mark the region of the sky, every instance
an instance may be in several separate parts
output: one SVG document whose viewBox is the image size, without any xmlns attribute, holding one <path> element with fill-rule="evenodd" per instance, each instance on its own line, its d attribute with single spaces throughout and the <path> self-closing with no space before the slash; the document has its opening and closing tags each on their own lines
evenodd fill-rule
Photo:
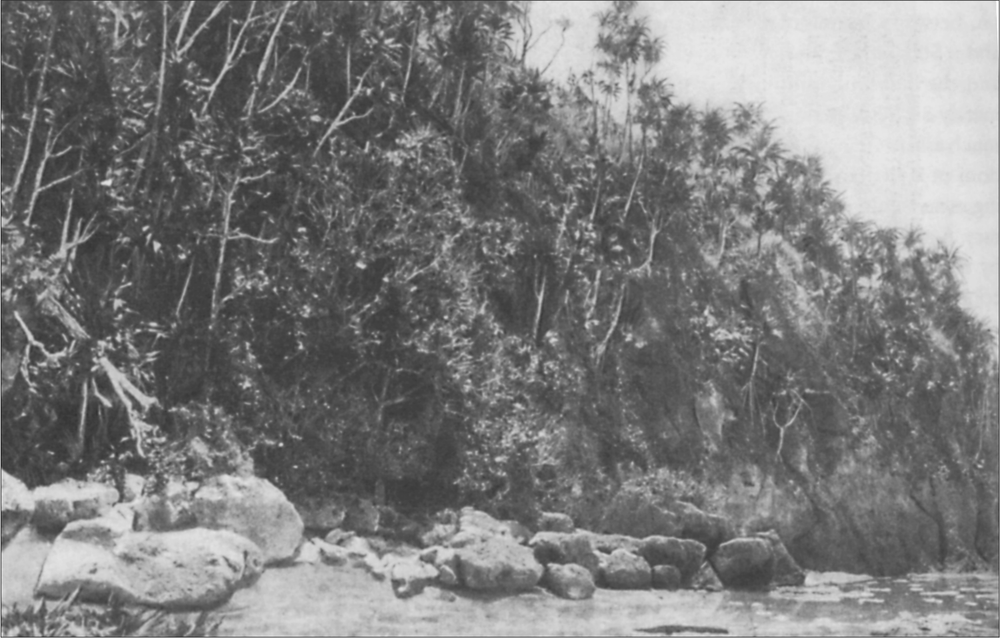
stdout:
<svg viewBox="0 0 1000 638">
<path fill-rule="evenodd" d="M 998 156 L 998 74 L 997 4 L 993 2 L 849 2 L 840 0 L 811 2 L 640 2 L 636 14 L 646 16 L 652 35 L 664 38 L 664 56 L 655 73 L 669 81 L 677 98 L 696 106 L 729 106 L 737 102 L 763 103 L 765 116 L 776 123 L 779 138 L 792 153 L 820 155 L 832 187 L 841 192 L 850 215 L 906 230 L 912 226 L 923 228 L 926 243 L 941 241 L 960 250 L 966 308 L 995 329 L 1000 322 L 998 301 L 998 218 L 1000 209 Z M 541 68 L 552 62 L 545 75 L 555 80 L 590 67 L 597 28 L 594 14 L 611 4 L 607 2 L 537 1 L 532 4 L 531 19 L 536 34 L 552 26 L 531 51 L 528 62 Z M 553 61 L 561 40 L 556 20 L 565 17 L 571 22 L 561 49 Z"/>
</svg>

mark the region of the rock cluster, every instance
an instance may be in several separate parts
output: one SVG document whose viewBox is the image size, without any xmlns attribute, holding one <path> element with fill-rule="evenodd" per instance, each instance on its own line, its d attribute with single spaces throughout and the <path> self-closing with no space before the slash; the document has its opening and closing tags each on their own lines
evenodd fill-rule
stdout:
<svg viewBox="0 0 1000 638">
<path fill-rule="evenodd" d="M 78 590 L 83 600 L 103 601 L 111 598 L 169 609 L 208 608 L 227 600 L 235 590 L 253 584 L 268 564 L 289 563 L 363 569 L 377 579 L 386 580 L 400 599 L 420 595 L 428 586 L 496 593 L 517 593 L 543 587 L 558 597 L 577 601 L 593 597 L 598 586 L 613 589 L 681 589 L 762 588 L 803 583 L 804 575 L 774 531 L 736 537 L 727 521 L 684 502 L 665 510 L 639 493 L 623 493 L 612 502 L 599 533 L 577 528 L 571 517 L 560 513 L 542 513 L 535 522 L 537 533 L 514 521 L 502 521 L 474 508 L 440 511 L 433 520 L 418 524 L 388 509 L 359 498 L 313 499 L 295 506 L 274 485 L 256 477 L 219 475 L 198 483 L 172 482 L 155 494 L 145 495 L 138 476 L 122 494 L 103 484 L 68 481 L 30 491 L 16 479 L 3 473 L 3 542 L 28 523 L 57 537 L 40 571 L 35 594 L 57 598 Z M 312 532 L 325 532 L 325 536 L 302 540 L 307 525 Z"/>
</svg>

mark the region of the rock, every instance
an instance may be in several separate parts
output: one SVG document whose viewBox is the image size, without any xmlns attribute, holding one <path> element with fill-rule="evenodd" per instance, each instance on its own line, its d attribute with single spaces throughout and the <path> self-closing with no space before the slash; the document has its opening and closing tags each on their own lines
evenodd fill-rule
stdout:
<svg viewBox="0 0 1000 638">
<path fill-rule="evenodd" d="M 588 570 L 594 578 L 599 574 L 599 559 L 588 535 L 551 532 L 539 532 L 529 541 L 528 546 L 532 548 L 536 560 L 544 565 L 553 564 L 577 564 Z"/>
<path fill-rule="evenodd" d="M 576 533 L 585 535 L 590 539 L 591 543 L 595 550 L 601 553 L 609 554 L 618 549 L 622 549 L 634 553 L 638 553 L 642 544 L 641 539 L 620 534 L 598 534 L 586 531 L 581 531 Z"/>
<path fill-rule="evenodd" d="M 197 526 L 197 521 L 192 510 L 192 500 L 194 491 L 199 487 L 196 483 L 186 483 L 178 479 L 171 479 L 160 493 L 143 495 L 135 502 L 136 524 L 136 529 L 140 531 L 167 531 L 190 528 Z"/>
<path fill-rule="evenodd" d="M 0 541 L 4 546 L 16 535 L 19 530 L 31 521 L 35 510 L 35 502 L 31 491 L 19 480 L 6 472 L 2 470 L 2 483 L 0 483 Z"/>
<path fill-rule="evenodd" d="M 354 558 L 362 558 L 367 555 L 375 553 L 370 542 L 365 538 L 357 536 L 352 536 L 339 544 L 347 551 L 349 557 Z"/>
<path fill-rule="evenodd" d="M 430 547 L 448 544 L 457 532 L 457 525 L 452 523 L 435 523 L 429 530 L 420 535 L 419 542 L 422 547 Z"/>
<path fill-rule="evenodd" d="M 444 586 L 453 587 L 459 585 L 459 580 L 456 568 L 453 568 L 447 565 L 438 566 L 438 582 Z"/>
<path fill-rule="evenodd" d="M 379 530 L 380 512 L 369 499 L 358 499 L 347 508 L 342 525 L 343 529 L 367 535 L 375 534 Z"/>
<path fill-rule="evenodd" d="M 384 561 L 374 554 L 369 554 L 363 558 L 361 566 L 374 578 L 380 581 L 385 579 L 386 573 L 386 567 Z"/>
<path fill-rule="evenodd" d="M 16 604 L 23 609 L 33 605 L 34 588 L 54 540 L 44 535 L 32 526 L 28 525 L 20 530 L 7 544 L 2 553 L 2 568 L 0 568 L 0 600 L 6 610 Z"/>
<path fill-rule="evenodd" d="M 650 566 L 670 565 L 676 567 L 681 575 L 682 582 L 687 583 L 696 573 L 704 560 L 706 552 L 705 546 L 697 541 L 689 539 L 682 539 L 659 536 L 651 536 L 643 540 L 638 552 Z"/>
<path fill-rule="evenodd" d="M 326 532 L 340 527 L 344 522 L 346 515 L 345 499 L 340 497 L 304 497 L 292 501 L 295 508 L 303 522 L 304 529 L 322 532 Z"/>
<path fill-rule="evenodd" d="M 602 570 L 602 579 L 606 586 L 613 589 L 648 589 L 651 585 L 651 568 L 642 557 L 622 549 L 617 549 L 608 556 L 607 561 Z"/>
<path fill-rule="evenodd" d="M 672 565 L 657 565 L 652 567 L 652 587 L 655 589 L 672 590 L 676 590 L 680 588 L 682 581 L 681 571 L 676 567 Z"/>
<path fill-rule="evenodd" d="M 120 492 L 120 501 L 124 503 L 131 503 L 142 497 L 146 483 L 146 479 L 140 475 L 132 473 L 126 473 L 124 477 L 122 488 Z"/>
<path fill-rule="evenodd" d="M 721 544 L 711 559 L 711 564 L 725 587 L 744 589 L 763 589 L 769 586 L 774 576 L 774 555 L 769 541 L 761 538 L 743 538 L 735 539 Z"/>
<path fill-rule="evenodd" d="M 697 573 L 692 579 L 690 585 L 691 589 L 707 591 L 721 591 L 723 586 L 717 575 L 709 562 L 705 561 Z"/>
<path fill-rule="evenodd" d="M 486 513 L 470 507 L 464 507 L 459 514 L 458 531 L 481 536 L 511 537 L 511 532 L 509 526 Z"/>
<path fill-rule="evenodd" d="M 535 560 L 532 550 L 508 539 L 490 538 L 457 550 L 460 581 L 468 588 L 478 590 L 511 592 L 527 590 L 535 586 L 541 578 L 544 570 L 543 566 Z"/>
<path fill-rule="evenodd" d="M 432 584 L 438 577 L 438 570 L 430 564 L 415 558 L 410 558 L 396 561 L 390 569 L 390 581 L 395 595 L 400 598 L 408 598 L 420 594 L 426 586 Z"/>
<path fill-rule="evenodd" d="M 300 546 L 296 555 L 292 561 L 296 564 L 317 564 L 322 561 L 322 557 L 320 549 L 314 541 L 310 540 L 305 542 Z"/>
<path fill-rule="evenodd" d="M 454 586 L 458 584 L 459 563 L 456 550 L 452 548 L 436 546 L 424 550 L 418 555 L 421 560 L 430 564 L 437 568 L 439 574 L 438 579 L 440 583 L 446 586 Z"/>
<path fill-rule="evenodd" d="M 574 522 L 570 516 L 562 513 L 542 512 L 538 521 L 538 531 L 549 532 L 572 533 L 575 529 Z"/>
<path fill-rule="evenodd" d="M 337 545 L 330 544 L 325 541 L 315 539 L 311 542 L 319 549 L 320 558 L 324 564 L 338 567 L 347 565 L 350 557 L 346 549 Z"/>
<path fill-rule="evenodd" d="M 680 524 L 680 531 L 678 535 L 683 538 L 696 540 L 704 545 L 709 555 L 722 543 L 732 539 L 735 535 L 727 518 L 718 515 L 708 514 L 695 506 L 685 502 L 678 502 L 674 508 Z"/>
<path fill-rule="evenodd" d="M 773 529 L 765 532 L 758 533 L 754 536 L 767 540 L 771 545 L 772 552 L 774 556 L 774 571 L 773 584 L 777 586 L 802 586 L 805 582 L 805 573 L 790 554 L 778 534 Z"/>
<path fill-rule="evenodd" d="M 111 508 L 119 499 L 118 491 L 114 487 L 101 483 L 80 481 L 69 479 L 57 483 L 37 488 L 33 492 L 35 507 L 32 523 L 43 532 L 58 532 L 69 522 L 100 517 L 109 512 Z"/>
<path fill-rule="evenodd" d="M 578 564 L 567 564 L 563 565 L 553 563 L 546 566 L 542 582 L 543 586 L 559 597 L 574 600 L 582 600 L 592 598 L 596 588 L 592 573 Z"/>
<path fill-rule="evenodd" d="M 219 475 L 208 480 L 195 492 L 192 504 L 192 510 L 200 527 L 229 530 L 247 537 L 261 548 L 264 554 L 265 563 L 271 564 L 292 558 L 301 542 L 304 526 L 299 514 L 280 490 L 268 481 L 260 478 Z"/>
<path fill-rule="evenodd" d="M 531 532 L 526 526 L 515 520 L 505 520 L 500 523 L 505 526 L 506 526 L 507 530 L 506 536 L 509 536 L 511 539 L 520 544 L 526 544 L 532 536 Z"/>
<path fill-rule="evenodd" d="M 80 589 L 80 600 L 105 603 L 112 596 L 126 604 L 141 604 L 169 609 L 211 608 L 227 600 L 236 589 L 253 584 L 263 571 L 263 554 L 254 543 L 235 533 L 223 530 L 194 529 L 170 532 L 132 532 L 116 516 L 70 522 L 54 543 L 42 569 L 36 588 L 36 595 L 59 599 Z"/>
<path fill-rule="evenodd" d="M 332 529 L 324 538 L 325 542 L 334 545 L 343 545 L 356 536 L 355 532 L 351 532 L 341 529 Z"/>
<path fill-rule="evenodd" d="M 622 490 L 613 498 L 602 519 L 601 529 L 604 533 L 621 534 L 639 538 L 656 535 L 677 537 L 682 528 L 676 515 L 658 505 L 646 494 L 637 490 Z"/>
</svg>

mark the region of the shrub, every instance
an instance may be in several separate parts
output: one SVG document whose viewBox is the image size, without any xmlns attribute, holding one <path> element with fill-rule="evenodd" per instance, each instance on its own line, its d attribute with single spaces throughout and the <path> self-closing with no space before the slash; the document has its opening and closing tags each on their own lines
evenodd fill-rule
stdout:
<svg viewBox="0 0 1000 638">
<path fill-rule="evenodd" d="M 74 604 L 79 590 L 51 606 L 44 599 L 24 609 L 19 608 L 16 604 L 9 609 L 4 607 L 0 628 L 3 636 L 216 636 L 222 620 L 213 620 L 208 612 L 202 612 L 193 618 L 169 615 L 161 610 L 129 608 L 116 601 L 111 601 L 108 606 L 80 605 Z"/>
</svg>

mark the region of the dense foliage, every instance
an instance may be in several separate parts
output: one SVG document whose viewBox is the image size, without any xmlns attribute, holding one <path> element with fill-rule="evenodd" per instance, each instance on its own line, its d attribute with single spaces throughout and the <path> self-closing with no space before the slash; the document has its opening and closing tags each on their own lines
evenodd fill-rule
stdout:
<svg viewBox="0 0 1000 638">
<path fill-rule="evenodd" d="M 160 610 L 132 609 L 114 601 L 106 606 L 79 605 L 75 603 L 76 593 L 52 605 L 43 599 L 24 609 L 15 605 L 9 609 L 5 605 L 0 626 L 0 635 L 9 636 L 216 636 L 221 621 L 213 620 L 207 612 L 203 612 L 190 619 L 180 616 L 171 616 Z"/>
<path fill-rule="evenodd" d="M 679 101 L 652 71 L 663 50 L 629 2 L 615 2 L 603 13 L 594 69 L 556 84 L 523 63 L 530 33 L 526 2 L 225 2 L 97 0 L 90 2 L 4 2 L 2 92 L 3 466 L 34 484 L 101 465 L 154 470 L 172 447 L 200 439 L 251 451 L 257 470 L 291 492 L 349 486 L 402 505 L 474 499 L 516 513 L 540 496 L 538 480 L 573 477 L 545 498 L 598 498 L 600 486 L 662 467 L 697 474 L 714 453 L 784 460 L 786 434 L 821 424 L 832 409 L 850 445 L 871 445 L 907 472 L 975 473 L 995 452 L 989 444 L 997 407 L 993 335 L 961 307 L 956 252 L 923 242 L 918 230 L 902 233 L 849 218 L 816 159 L 787 151 L 757 106 L 699 110 Z M 691 404 L 713 388 L 733 415 L 714 445 L 707 444 Z"/>
</svg>

